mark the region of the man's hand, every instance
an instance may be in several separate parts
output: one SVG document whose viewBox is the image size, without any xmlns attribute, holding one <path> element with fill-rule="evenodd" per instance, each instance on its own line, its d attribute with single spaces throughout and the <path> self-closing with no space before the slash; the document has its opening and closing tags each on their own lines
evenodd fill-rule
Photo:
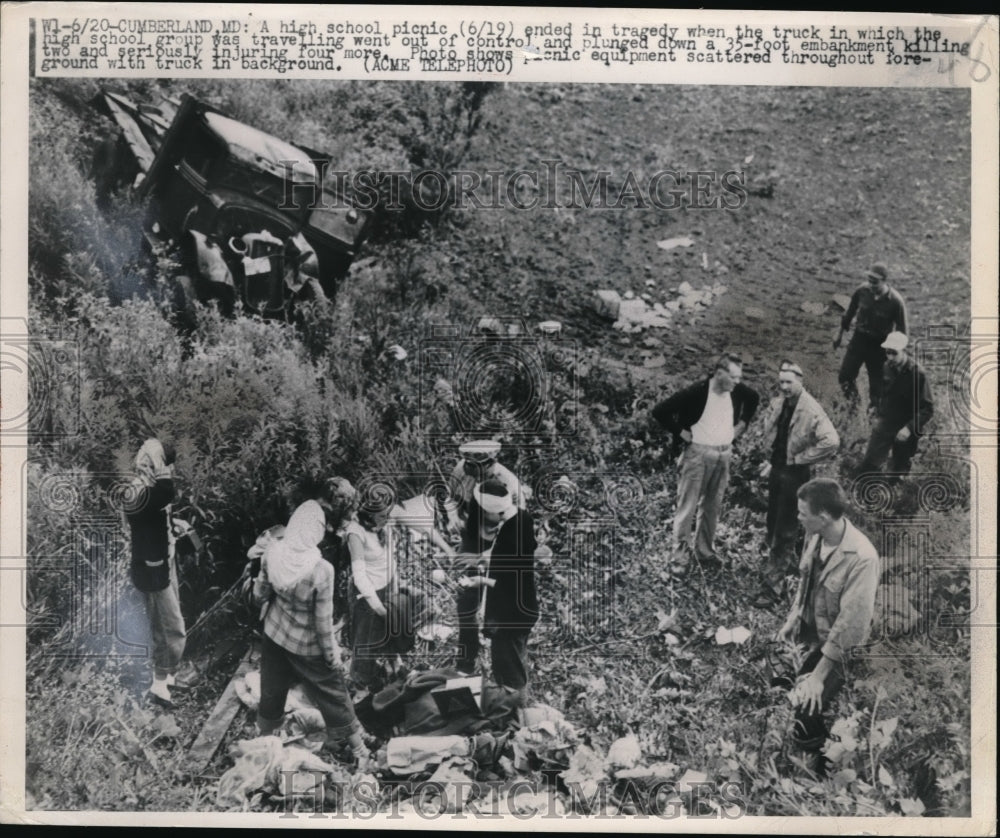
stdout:
<svg viewBox="0 0 1000 838">
<path fill-rule="evenodd" d="M 911 432 L 908 427 L 904 426 L 899 431 L 896 435 L 896 440 L 900 442 L 904 442 L 908 440 L 911 436 Z"/>
<path fill-rule="evenodd" d="M 810 673 L 796 685 L 791 697 L 794 706 L 802 706 L 807 713 L 818 713 L 822 707 L 822 694 L 825 680 L 814 671 Z"/>
<path fill-rule="evenodd" d="M 371 608 L 379 617 L 384 618 L 387 616 L 387 610 L 377 596 L 374 595 L 366 600 Z"/>
<path fill-rule="evenodd" d="M 688 430 L 682 430 L 680 434 L 681 439 L 689 444 L 692 440 L 692 433 Z"/>
<path fill-rule="evenodd" d="M 760 469 L 759 476 L 763 479 L 767 479 L 772 471 L 772 464 L 769 462 L 764 462 Z"/>
<path fill-rule="evenodd" d="M 789 618 L 776 634 L 775 639 L 780 642 L 788 644 L 792 643 L 794 639 L 794 632 L 796 621 Z"/>
<path fill-rule="evenodd" d="M 747 426 L 745 422 L 741 420 L 734 427 L 734 440 L 739 438 L 745 431 Z"/>
<path fill-rule="evenodd" d="M 327 654 L 325 659 L 327 666 L 331 669 L 337 669 L 342 668 L 343 664 L 342 652 L 340 648 L 336 647 L 333 651 Z"/>
</svg>

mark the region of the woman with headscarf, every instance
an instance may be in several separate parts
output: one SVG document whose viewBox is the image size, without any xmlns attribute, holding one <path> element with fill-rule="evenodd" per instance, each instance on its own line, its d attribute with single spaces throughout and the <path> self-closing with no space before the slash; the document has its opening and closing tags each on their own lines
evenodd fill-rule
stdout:
<svg viewBox="0 0 1000 838">
<path fill-rule="evenodd" d="M 474 669 L 479 649 L 479 635 L 476 617 L 484 590 L 486 598 L 483 633 L 491 639 L 491 665 L 494 682 L 524 692 L 528 682 L 527 659 L 527 639 L 539 616 L 534 574 L 534 553 L 537 546 L 532 516 L 518 508 L 504 483 L 491 479 L 480 484 L 473 490 L 469 513 L 463 533 L 461 552 L 477 563 L 460 582 L 462 589 L 458 602 L 459 630 L 459 651 L 456 664 L 460 671 L 471 673 Z"/>
<path fill-rule="evenodd" d="M 185 649 L 186 631 L 180 607 L 178 583 L 170 521 L 170 508 L 175 492 L 172 467 L 175 457 L 173 447 L 153 437 L 145 441 L 136 456 L 134 463 L 135 474 L 130 495 L 124 511 L 130 529 L 132 549 L 130 573 L 133 584 L 144 596 L 152 636 L 154 677 L 149 693 L 155 702 L 168 706 L 172 703 L 170 689 Z"/>
<path fill-rule="evenodd" d="M 258 715 L 258 729 L 264 736 L 271 733 L 281 725 L 288 689 L 295 680 L 301 681 L 321 712 L 326 725 L 327 747 L 334 748 L 347 741 L 359 763 L 366 763 L 369 758 L 361 737 L 361 730 L 346 687 L 341 650 L 334 636 L 333 617 L 334 570 L 318 550 L 326 529 L 325 511 L 317 500 L 311 498 L 296 508 L 289 521 L 283 538 L 274 540 L 266 548 L 255 589 L 257 600 L 266 603 L 261 658 L 261 698 Z"/>
</svg>

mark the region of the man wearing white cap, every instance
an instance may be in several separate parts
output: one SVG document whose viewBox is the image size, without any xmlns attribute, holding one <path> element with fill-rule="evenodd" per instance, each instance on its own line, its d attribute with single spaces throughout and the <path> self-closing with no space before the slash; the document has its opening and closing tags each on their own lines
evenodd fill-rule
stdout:
<svg viewBox="0 0 1000 838">
<path fill-rule="evenodd" d="M 864 458 L 859 468 L 859 473 L 880 471 L 888 456 L 890 473 L 901 475 L 909 472 L 912 458 L 916 452 L 919 440 L 933 414 L 933 402 L 930 387 L 925 374 L 907 353 L 908 337 L 900 332 L 891 332 L 882 344 L 887 359 L 880 399 L 876 407 L 876 419 Z"/>
<path fill-rule="evenodd" d="M 480 483 L 490 479 L 498 481 L 506 487 L 517 508 L 524 509 L 530 494 L 528 487 L 522 485 L 516 476 L 508 469 L 496 460 L 502 445 L 494 440 L 473 440 L 462 444 L 459 448 L 461 458 L 453 469 L 450 482 L 452 495 L 458 503 L 460 517 L 464 521 L 474 489 Z"/>
<path fill-rule="evenodd" d="M 802 369 L 793 361 L 783 360 L 779 369 L 779 385 L 781 395 L 773 399 L 764 415 L 763 441 L 768 457 L 761 470 L 761 477 L 768 479 L 768 508 L 766 522 L 768 556 L 762 569 L 761 591 L 754 603 L 755 607 L 768 608 L 777 603 L 783 591 L 786 576 L 798 574 L 798 559 L 795 548 L 800 529 L 798 519 L 798 489 L 812 478 L 812 464 L 832 459 L 841 443 L 835 427 L 816 399 L 804 389 Z"/>
</svg>

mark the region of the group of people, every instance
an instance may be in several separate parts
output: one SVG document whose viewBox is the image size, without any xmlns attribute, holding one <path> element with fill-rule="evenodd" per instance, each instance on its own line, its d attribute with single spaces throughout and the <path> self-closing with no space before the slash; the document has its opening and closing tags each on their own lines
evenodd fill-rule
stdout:
<svg viewBox="0 0 1000 838">
<path fill-rule="evenodd" d="M 330 748 L 348 747 L 360 763 L 368 760 L 355 707 L 379 682 L 381 659 L 393 675 L 403 654 L 411 649 L 421 595 L 401 585 L 391 532 L 409 528 L 420 529 L 442 555 L 451 558 L 455 575 L 458 644 L 453 664 L 457 676 L 475 674 L 480 651 L 480 631 L 490 639 L 492 681 L 515 694 L 514 704 L 523 703 L 528 681 L 527 639 L 539 616 L 534 574 L 535 524 L 524 508 L 531 492 L 496 459 L 501 445 L 491 440 L 475 440 L 459 447 L 462 456 L 452 475 L 453 509 L 462 539 L 457 551 L 434 526 L 434 518 L 407 509 L 407 505 L 366 503 L 349 481 L 339 477 L 324 481 L 308 477 L 299 482 L 297 503 L 286 525 L 268 528 L 247 552 L 252 564 L 256 560 L 252 589 L 261 625 L 261 692 L 257 723 L 262 736 L 282 725 L 288 689 L 300 681 L 323 716 Z M 171 446 L 149 438 L 137 454 L 135 503 L 125 512 L 132 534 L 132 582 L 145 596 L 153 646 L 154 679 L 148 695 L 159 705 L 172 706 L 171 686 L 183 656 L 185 633 L 180 607 L 169 510 L 174 497 Z M 338 584 L 344 582 L 349 592 L 350 667 L 346 669 L 334 615 Z M 320 547 L 332 541 L 345 548 L 350 560 L 339 571 Z"/>
<path fill-rule="evenodd" d="M 386 528 L 393 517 L 407 519 L 401 506 L 369 508 L 346 479 L 305 482 L 304 496 L 284 527 L 272 527 L 250 551 L 261 563 L 253 587 L 262 622 L 260 731 L 267 734 L 281 724 L 288 688 L 301 680 L 323 714 L 329 743 L 348 745 L 359 760 L 368 759 L 354 705 L 375 684 L 378 658 L 389 658 L 389 670 L 412 645 L 413 614 L 420 608 L 419 596 L 402 588 Z M 796 735 L 801 746 L 818 755 L 826 736 L 823 713 L 843 683 L 848 651 L 868 638 L 879 576 L 879 557 L 871 542 L 846 519 L 847 499 L 839 482 L 813 476 L 814 465 L 832 460 L 841 445 L 838 431 L 820 403 L 804 388 L 805 373 L 799 364 L 785 359 L 778 368 L 778 394 L 761 413 L 766 460 L 759 475 L 768 482 L 767 545 L 755 607 L 774 608 L 787 595 L 789 576 L 799 578 L 793 603 L 779 637 L 806 643 L 810 650 L 792 699 L 797 707 Z M 451 559 L 457 588 L 458 646 L 453 665 L 459 674 L 474 673 L 480 650 L 480 629 L 489 638 L 493 681 L 523 694 L 528 684 L 528 637 L 539 616 L 534 570 L 536 543 L 534 522 L 527 509 L 531 491 L 498 461 L 499 442 L 479 439 L 463 445 L 450 483 L 461 540 L 457 550 L 430 523 L 423 526 L 439 551 Z M 723 354 L 709 376 L 657 403 L 651 414 L 683 444 L 673 525 L 673 562 L 713 569 L 723 564 L 715 549 L 715 533 L 729 479 L 733 444 L 756 418 L 761 397 L 742 381 L 742 362 L 736 355 Z M 863 363 L 869 371 L 872 429 L 861 471 L 879 470 L 888 458 L 896 475 L 906 472 L 934 408 L 926 376 L 907 354 L 906 314 L 902 296 L 888 286 L 885 266 L 875 264 L 851 300 L 834 344 L 837 348 L 856 315 L 857 323 L 839 374 L 845 394 L 856 397 L 855 380 Z M 170 537 L 169 506 L 174 497 L 172 447 L 153 438 L 144 443 L 135 460 L 138 502 L 127 513 L 132 535 L 132 580 L 145 595 L 153 640 L 154 679 L 149 695 L 165 705 L 186 643 Z M 351 661 L 346 671 L 333 617 L 338 588 L 349 588 Z M 319 547 L 331 536 L 347 547 L 350 563 L 337 572 Z M 800 528 L 805 534 L 804 549 L 797 555 Z"/>
<path fill-rule="evenodd" d="M 822 761 L 819 753 L 826 736 L 822 713 L 844 683 L 844 665 L 849 648 L 866 642 L 870 629 L 879 577 L 879 557 L 871 542 L 844 517 L 848 499 L 837 480 L 813 476 L 814 465 L 832 460 L 840 449 L 840 435 L 821 404 L 805 389 L 803 368 L 792 360 L 782 360 L 778 369 L 778 394 L 762 413 L 764 462 L 759 475 L 768 481 L 767 554 L 760 567 L 760 588 L 753 605 L 770 610 L 786 596 L 790 576 L 799 578 L 795 598 L 778 637 L 805 643 L 810 651 L 799 674 L 803 677 L 792 696 L 797 708 L 796 734 L 801 746 Z M 907 317 L 903 296 L 889 286 L 886 266 L 876 263 L 851 298 L 833 345 L 837 349 L 856 316 L 856 325 L 839 373 L 839 383 L 848 401 L 857 406 L 856 379 L 863 364 L 869 376 L 871 434 L 857 475 L 880 471 L 888 458 L 891 481 L 909 473 L 912 458 L 934 410 L 927 376 L 908 354 Z M 676 444 L 685 444 L 680 458 L 676 511 L 673 522 L 673 561 L 683 567 L 693 561 L 706 570 L 723 565 L 715 549 L 715 534 L 729 478 L 733 444 L 754 420 L 761 397 L 742 381 L 742 362 L 733 354 L 720 356 L 710 376 L 673 394 L 653 407 L 652 416 L 673 434 Z M 796 552 L 801 530 L 805 533 L 804 550 Z"/>
</svg>

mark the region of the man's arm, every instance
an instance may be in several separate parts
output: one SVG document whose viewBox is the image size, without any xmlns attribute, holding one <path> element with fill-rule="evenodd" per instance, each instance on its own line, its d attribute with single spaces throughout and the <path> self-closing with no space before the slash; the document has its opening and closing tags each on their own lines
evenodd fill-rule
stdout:
<svg viewBox="0 0 1000 838">
<path fill-rule="evenodd" d="M 650 414 L 677 438 L 683 429 L 678 422 L 678 412 L 683 404 L 688 391 L 686 389 L 677 392 L 654 406 Z"/>
<path fill-rule="evenodd" d="M 895 292 L 895 298 L 897 302 L 897 312 L 895 318 L 897 330 L 908 335 L 908 316 L 905 302 L 901 295 Z"/>
<path fill-rule="evenodd" d="M 922 370 L 917 369 L 915 385 L 916 393 L 916 415 L 909 425 L 911 431 L 918 434 L 924 434 L 926 426 L 932 418 L 934 408 L 931 390 L 926 376 Z"/>
<path fill-rule="evenodd" d="M 797 463 L 804 464 L 818 463 L 832 458 L 840 447 L 840 437 L 832 422 L 822 407 L 818 407 L 812 430 L 812 445 L 796 455 L 795 459 Z"/>
<path fill-rule="evenodd" d="M 852 648 L 862 645 L 867 640 L 871 626 L 880 571 L 878 556 L 873 552 L 869 555 L 859 555 L 849 569 L 841 594 L 839 613 L 822 648 L 823 656 L 839 663 L 847 656 Z"/>
<path fill-rule="evenodd" d="M 760 399 L 759 394 L 754 390 L 746 385 L 738 384 L 741 401 L 739 412 L 736 423 L 734 427 L 734 438 L 738 438 L 746 429 L 752 420 L 756 412 Z"/>
<path fill-rule="evenodd" d="M 847 310 L 843 316 L 841 322 L 841 332 L 845 332 L 850 330 L 852 322 L 858 310 L 862 288 L 858 288 L 852 296 Z"/>
</svg>

